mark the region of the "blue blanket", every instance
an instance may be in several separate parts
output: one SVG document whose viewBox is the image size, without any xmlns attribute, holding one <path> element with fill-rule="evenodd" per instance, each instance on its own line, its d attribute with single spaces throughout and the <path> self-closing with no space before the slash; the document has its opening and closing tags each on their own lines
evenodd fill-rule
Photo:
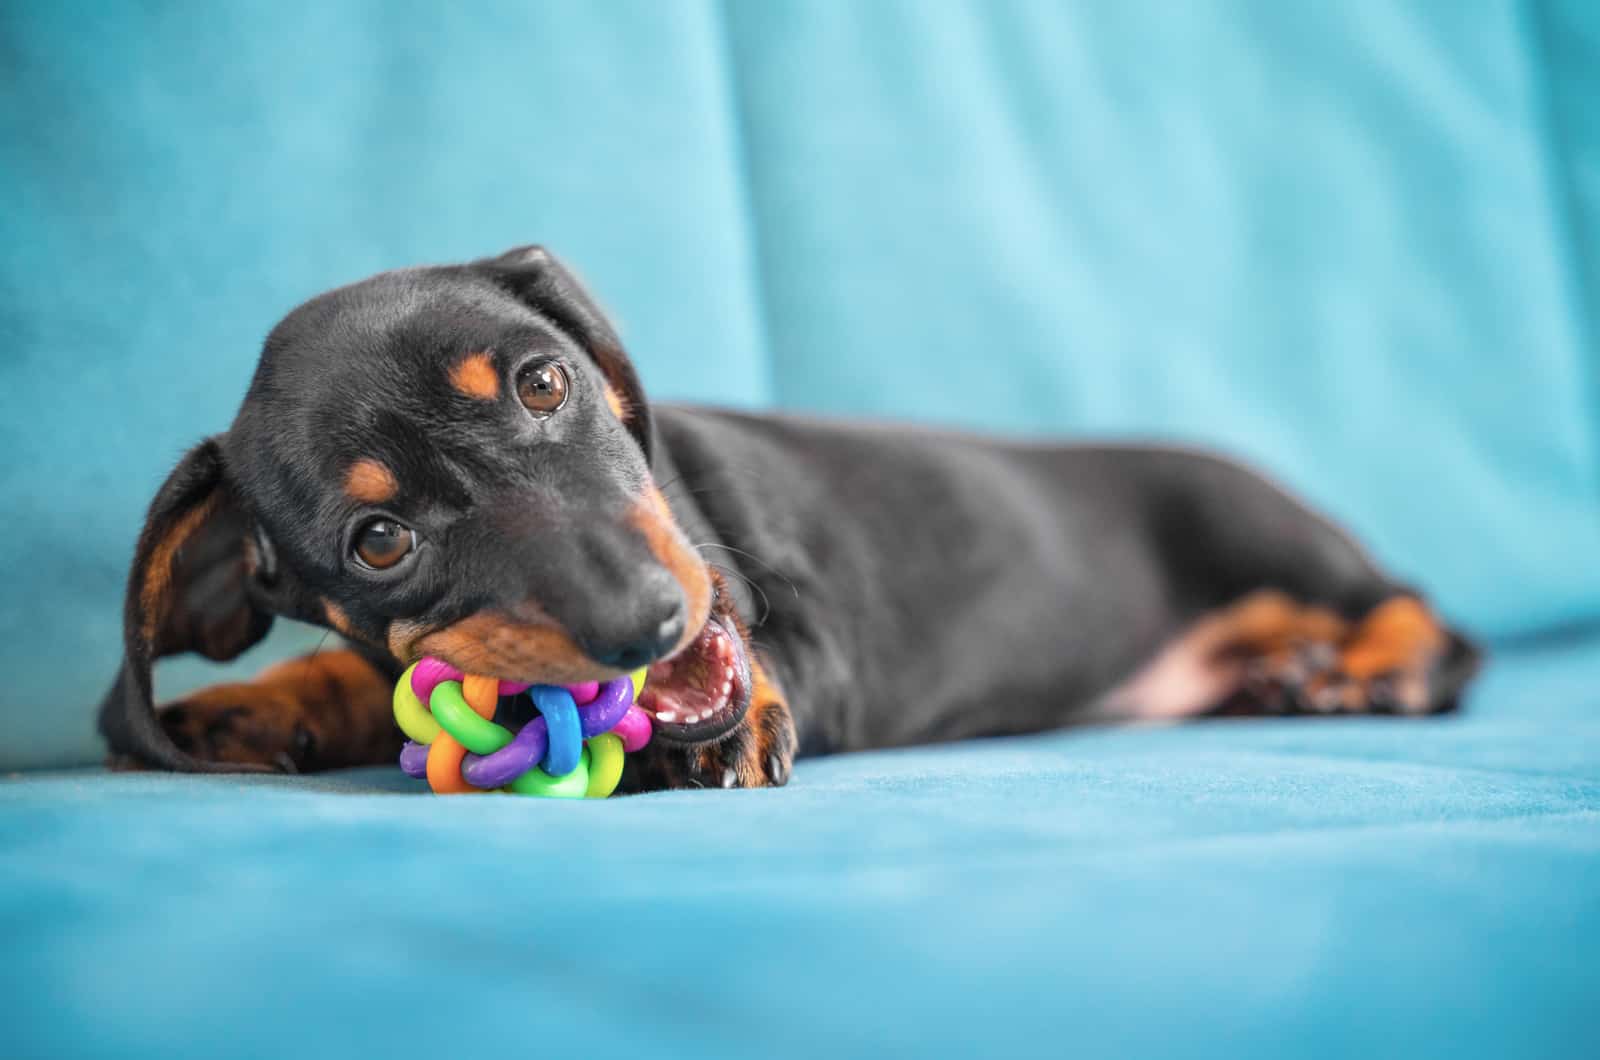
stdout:
<svg viewBox="0 0 1600 1060">
<path fill-rule="evenodd" d="M 1027 1055 L 1576 1057 L 1600 1042 L 1593 955 L 1600 946 L 1600 723 L 1594 712 L 1600 648 L 1556 650 L 1498 663 L 1463 717 L 1439 720 L 1228 721 L 1169 728 L 1082 731 L 957 746 L 806 761 L 785 791 L 667 793 L 601 803 L 426 796 L 393 769 L 311 778 L 244 779 L 72 773 L 24 777 L 0 790 L 0 915 L 8 945 L 0 973 L 9 1055 L 141 1057 L 413 1055 L 695 1055 Z"/>
</svg>

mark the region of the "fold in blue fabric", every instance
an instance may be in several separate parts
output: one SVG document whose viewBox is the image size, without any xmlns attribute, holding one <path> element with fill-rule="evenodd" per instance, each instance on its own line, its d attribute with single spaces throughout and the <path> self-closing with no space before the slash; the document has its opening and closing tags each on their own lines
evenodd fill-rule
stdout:
<svg viewBox="0 0 1600 1060">
<path fill-rule="evenodd" d="M 1598 1040 L 1592 956 L 1600 939 L 1600 735 L 1592 691 L 1600 672 L 1598 649 L 1553 651 L 1497 665 L 1477 703 L 1456 719 L 1221 722 L 1163 729 L 1098 730 L 803 762 L 788 789 L 750 792 L 688 791 L 597 802 L 433 796 L 394 769 L 272 779 L 85 773 L 32 775 L 0 786 L 0 918 L 8 944 L 0 984 L 9 1055 L 90 1057 L 339 1057 L 444 1053 L 808 1057 L 842 1055 L 1230 1056 L 1573 1057 Z"/>
</svg>

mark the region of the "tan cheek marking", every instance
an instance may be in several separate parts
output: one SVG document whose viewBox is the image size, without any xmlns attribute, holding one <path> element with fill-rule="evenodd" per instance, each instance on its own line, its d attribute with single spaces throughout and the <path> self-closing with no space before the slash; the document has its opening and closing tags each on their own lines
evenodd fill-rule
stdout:
<svg viewBox="0 0 1600 1060">
<path fill-rule="evenodd" d="M 711 582 L 706 565 L 692 548 L 675 520 L 664 497 L 655 486 L 647 487 L 644 499 L 629 512 L 629 520 L 644 536 L 654 556 L 677 580 L 685 595 L 689 611 L 685 633 L 672 652 L 683 650 L 699 633 L 710 616 Z"/>
<path fill-rule="evenodd" d="M 331 627 L 345 637 L 360 640 L 347 614 L 339 605 L 324 596 L 321 600 L 327 620 Z"/>
<path fill-rule="evenodd" d="M 398 483 L 393 474 L 383 463 L 370 458 L 364 458 L 355 462 L 348 470 L 345 481 L 345 492 L 353 500 L 367 504 L 381 504 L 393 499 L 398 494 Z"/>
<path fill-rule="evenodd" d="M 502 615 L 478 612 L 442 629 L 406 641 L 415 628 L 403 629 L 397 642 L 395 627 L 391 627 L 390 648 L 405 647 L 405 654 L 397 653 L 403 661 L 426 655 L 439 657 L 465 672 L 554 684 L 568 684 L 619 677 L 620 671 L 600 666 L 585 656 L 564 630 L 551 625 L 523 623 Z"/>
<path fill-rule="evenodd" d="M 389 626 L 386 637 L 386 644 L 391 654 L 403 664 L 408 664 L 421 656 L 416 650 L 416 643 L 428 630 L 419 624 L 403 620 L 395 620 Z"/>
<path fill-rule="evenodd" d="M 157 632 L 165 618 L 165 613 L 170 603 L 175 560 L 178 552 L 193 533 L 214 511 L 218 503 L 218 495 L 213 493 L 189 512 L 185 513 L 153 548 L 146 566 L 140 597 L 144 620 L 141 631 L 146 643 L 155 651 Z"/>
<path fill-rule="evenodd" d="M 499 396 L 499 376 L 488 353 L 472 353 L 451 367 L 449 375 L 451 385 L 464 396 L 480 400 L 493 400 Z"/>
<path fill-rule="evenodd" d="M 605 400 L 610 410 L 617 419 L 624 422 L 628 420 L 631 411 L 627 402 L 613 387 L 607 384 L 604 391 Z"/>
</svg>

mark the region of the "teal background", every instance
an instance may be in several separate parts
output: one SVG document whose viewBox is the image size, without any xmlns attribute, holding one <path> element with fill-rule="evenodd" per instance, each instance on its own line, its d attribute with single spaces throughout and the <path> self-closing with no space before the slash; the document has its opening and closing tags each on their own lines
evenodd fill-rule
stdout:
<svg viewBox="0 0 1600 1060">
<path fill-rule="evenodd" d="M 1492 647 L 1494 662 L 1461 718 L 1435 722 L 1239 723 L 1106 731 L 803 763 L 782 792 L 662 794 L 592 806 L 424 798 L 390 770 L 268 780 L 34 772 L 0 784 L 0 1019 L 18 1056 L 401 1055 L 421 1048 L 776 1056 L 841 1054 L 1581 1056 L 1600 1048 L 1593 955 L 1600 943 L 1600 562 L 1600 6 L 1583 0 L 646 2 L 12 3 L 0 4 L 0 487 L 9 518 L 0 559 L 1 768 L 94 764 L 92 712 L 119 656 L 121 588 L 145 504 L 181 451 L 230 422 L 267 329 L 299 300 L 386 267 L 470 258 L 538 240 L 568 259 L 611 310 L 654 397 L 905 418 L 1039 437 L 1154 437 L 1212 444 L 1261 464 L 1343 520 Z M 319 634 L 285 627 L 237 669 L 317 643 Z M 159 674 L 166 693 L 218 677 L 216 668 L 180 659 Z"/>
<path fill-rule="evenodd" d="M 684 3 L 11 4 L 4 8 L 0 114 L 5 210 L 0 218 L 0 488 L 14 513 L 0 634 L 10 679 L 1 708 L 20 738 L 0 752 L 0 764 L 72 763 L 99 757 L 89 714 L 117 658 L 119 593 L 144 504 L 180 451 L 229 423 L 266 330 L 300 299 L 390 266 L 467 258 L 538 240 L 567 257 L 610 306 L 654 396 L 919 419 L 1025 434 L 1158 437 L 1210 443 L 1258 462 L 1356 528 L 1388 563 L 1430 588 L 1453 617 L 1495 641 L 1593 622 L 1600 596 L 1595 354 L 1600 187 L 1600 49 L 1592 6 L 1581 3 L 788 3 Z M 181 663 L 164 674 L 167 692 L 216 675 Z"/>
</svg>

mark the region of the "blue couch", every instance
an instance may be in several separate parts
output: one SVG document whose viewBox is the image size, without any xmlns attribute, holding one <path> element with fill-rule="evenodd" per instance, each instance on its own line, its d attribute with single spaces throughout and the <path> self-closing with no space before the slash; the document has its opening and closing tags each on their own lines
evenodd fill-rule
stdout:
<svg viewBox="0 0 1600 1060">
<path fill-rule="evenodd" d="M 0 12 L 0 443 L 8 508 L 0 804 L 0 1007 L 11 1056 L 341 1056 L 448 1049 L 733 1055 L 919 1054 L 1580 1056 L 1600 1049 L 1594 948 L 1600 944 L 1600 405 L 1600 18 L 1585 0 L 1448 3 L 680 3 L 399 5 L 30 5 Z M 472 257 L 533 239 L 559 250 L 609 304 L 654 396 L 928 420 L 1027 435 L 1160 437 L 1208 443 L 1260 463 L 1338 516 L 1490 645 L 1494 661 L 1460 717 L 1434 721 L 1217 722 L 1176 728 L 1101 730 L 806 762 L 783 791 L 668 793 L 600 804 L 428 799 L 390 769 L 306 778 L 201 778 L 100 772 L 91 712 L 118 656 L 120 590 L 143 507 L 179 451 L 230 420 L 265 330 L 300 298 L 388 266 Z M 314 645 L 320 634 L 283 626 L 233 672 Z M 217 667 L 175 659 L 158 673 L 163 695 L 219 679 Z"/>
</svg>

